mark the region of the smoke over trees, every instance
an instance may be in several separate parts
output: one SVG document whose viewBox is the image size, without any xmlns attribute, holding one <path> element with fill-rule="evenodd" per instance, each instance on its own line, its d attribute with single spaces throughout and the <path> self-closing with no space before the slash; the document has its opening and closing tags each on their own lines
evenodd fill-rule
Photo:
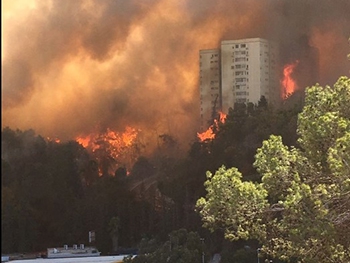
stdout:
<svg viewBox="0 0 350 263">
<path fill-rule="evenodd" d="M 346 0 L 277 1 L 273 0 L 190 0 L 153 0 L 137 1 L 101 0 L 97 1 L 81 0 L 3 0 L 2 5 L 2 178 L 2 213 L 3 251 L 34 251 L 65 242 L 71 243 L 85 240 L 87 231 L 94 229 L 98 233 L 97 242 L 102 251 L 110 251 L 108 223 L 115 216 L 120 218 L 119 244 L 123 246 L 135 246 L 143 235 L 158 233 L 163 240 L 170 231 L 182 227 L 192 230 L 200 229 L 200 218 L 193 210 L 195 201 L 205 193 L 203 185 L 206 170 L 214 171 L 223 164 L 238 167 L 250 179 L 257 179 L 255 170 L 251 165 L 256 148 L 270 133 L 281 134 L 287 145 L 294 145 L 297 109 L 276 112 L 269 109 L 256 109 L 248 114 L 246 110 L 229 114 L 228 120 L 211 143 L 192 142 L 188 155 L 180 155 L 177 144 L 187 145 L 196 135 L 199 118 L 198 68 L 198 50 L 218 47 L 220 40 L 256 37 L 270 39 L 280 44 L 281 64 L 299 61 L 294 77 L 301 88 L 318 80 L 322 85 L 332 83 L 341 75 L 348 74 L 348 38 L 350 34 L 350 2 Z M 99 176 L 97 163 L 82 146 L 71 140 L 98 130 L 123 132 L 128 125 L 142 132 L 141 144 L 148 150 L 158 148 L 150 156 L 139 158 L 130 175 L 120 166 L 114 176 Z M 47 142 L 46 137 L 61 139 L 62 143 Z M 241 126 L 234 125 L 239 119 Z"/>
<path fill-rule="evenodd" d="M 347 74 L 347 39 L 350 34 L 350 3 L 346 1 L 259 1 L 255 0 L 209 1 L 177 1 L 173 0 L 121 1 L 110 0 L 94 1 L 54 1 L 14 1 L 4 0 L 3 5 L 3 36 L 2 63 L 3 125 L 23 129 L 32 128 L 44 136 L 58 137 L 64 140 L 75 138 L 79 134 L 90 133 L 97 125 L 119 131 L 128 125 L 142 130 L 147 140 L 155 134 L 167 133 L 183 141 L 192 138 L 197 130 L 198 112 L 198 49 L 216 48 L 221 40 L 255 37 L 261 37 L 277 41 L 281 48 L 281 62 L 286 63 L 298 59 L 300 67 L 295 76 L 302 86 L 314 84 L 309 82 L 333 83 L 340 74 Z"/>
<path fill-rule="evenodd" d="M 140 156 L 129 171 L 120 165 L 113 174 L 99 173 L 99 155 L 95 156 L 75 141 L 61 142 L 49 141 L 29 130 L 23 131 L 6 128 L 2 130 L 2 238 L 2 249 L 3 253 L 14 252 L 43 251 L 47 247 L 63 244 L 86 243 L 88 230 L 96 230 L 96 244 L 103 253 L 112 251 L 112 242 L 116 237 L 111 235 L 110 223 L 113 218 L 118 218 L 118 244 L 122 247 L 135 247 L 144 236 L 164 240 L 172 230 L 183 228 L 204 234 L 199 216 L 194 210 L 196 200 L 205 194 L 204 188 L 205 174 L 207 170 L 214 171 L 222 165 L 239 167 L 245 174 L 246 178 L 256 180 L 256 172 L 252 165 L 257 146 L 272 133 L 282 135 L 289 146 L 295 144 L 295 133 L 297 108 L 278 112 L 269 109 L 267 104 L 230 112 L 225 123 L 221 123 L 214 140 L 192 143 L 188 154 L 179 154 L 176 141 L 168 135 L 161 135 L 162 142 L 154 153 L 149 157 Z M 214 246 L 218 241 L 214 239 Z"/>
</svg>

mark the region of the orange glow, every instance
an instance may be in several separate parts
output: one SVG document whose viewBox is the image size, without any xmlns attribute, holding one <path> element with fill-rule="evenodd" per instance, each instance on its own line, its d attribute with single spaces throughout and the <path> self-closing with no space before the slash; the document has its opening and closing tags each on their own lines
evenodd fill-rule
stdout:
<svg viewBox="0 0 350 263">
<path fill-rule="evenodd" d="M 110 144 L 114 148 L 113 151 L 117 154 L 120 149 L 130 146 L 133 143 L 137 136 L 138 132 L 136 129 L 127 126 L 124 133 L 118 133 L 107 128 L 106 132 L 102 133 L 95 134 L 93 133 L 89 135 L 85 136 L 77 137 L 76 140 L 79 143 L 84 147 L 93 152 L 101 148 L 103 143 L 106 142 Z"/>
<path fill-rule="evenodd" d="M 219 119 L 221 123 L 225 123 L 225 121 L 227 116 L 228 115 L 222 112 L 219 112 Z"/>
<path fill-rule="evenodd" d="M 128 153 L 128 148 L 134 144 L 138 134 L 138 130 L 131 127 L 127 126 L 124 133 L 119 133 L 107 128 L 106 132 L 98 133 L 93 133 L 86 136 L 81 136 L 76 138 L 76 141 L 89 151 L 94 155 L 98 162 L 99 168 L 98 168 L 100 176 L 104 174 L 107 168 L 109 174 L 113 174 L 118 166 L 117 161 L 124 155 Z M 103 167 L 107 159 L 108 167 Z"/>
<path fill-rule="evenodd" d="M 292 73 L 293 73 L 296 66 L 297 66 L 299 62 L 298 60 L 290 64 L 285 65 L 283 71 L 283 78 L 281 82 L 282 86 L 282 98 L 285 99 L 287 98 L 297 90 L 297 85 L 295 81 L 292 77 Z"/>
<path fill-rule="evenodd" d="M 61 141 L 61 140 L 57 138 L 53 138 L 47 137 L 47 140 L 51 142 L 60 143 Z"/>
<path fill-rule="evenodd" d="M 214 124 L 211 125 L 207 130 L 202 133 L 197 133 L 197 136 L 201 142 L 205 141 L 206 140 L 211 140 L 215 138 L 214 128 L 215 129 L 219 128 L 218 127 L 219 122 L 224 123 L 225 123 L 226 117 L 227 116 L 225 113 L 221 112 L 219 112 L 219 118 L 214 120 Z"/>
<path fill-rule="evenodd" d="M 211 125 L 207 130 L 202 133 L 197 133 L 197 136 L 201 142 L 202 142 L 206 140 L 210 139 L 210 140 L 215 138 L 215 135 L 213 131 L 213 125 Z"/>
</svg>

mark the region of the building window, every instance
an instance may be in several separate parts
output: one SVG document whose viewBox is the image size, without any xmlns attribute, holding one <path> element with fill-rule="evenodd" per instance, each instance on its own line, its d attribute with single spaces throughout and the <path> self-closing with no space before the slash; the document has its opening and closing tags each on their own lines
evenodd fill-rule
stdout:
<svg viewBox="0 0 350 263">
<path fill-rule="evenodd" d="M 236 80 L 235 78 L 236 82 L 246 82 L 246 78 L 236 78 Z"/>
<path fill-rule="evenodd" d="M 237 56 L 240 55 L 246 55 L 246 51 L 236 51 L 234 52 L 236 56 L 237 54 Z"/>
<path fill-rule="evenodd" d="M 235 74 L 237 76 L 241 75 L 245 75 L 245 71 L 236 71 Z"/>
<path fill-rule="evenodd" d="M 239 58 L 235 58 L 234 61 L 235 62 L 239 62 L 246 61 L 246 58 L 244 57 L 237 57 Z M 248 59 L 247 58 L 247 60 L 248 60 Z"/>
</svg>

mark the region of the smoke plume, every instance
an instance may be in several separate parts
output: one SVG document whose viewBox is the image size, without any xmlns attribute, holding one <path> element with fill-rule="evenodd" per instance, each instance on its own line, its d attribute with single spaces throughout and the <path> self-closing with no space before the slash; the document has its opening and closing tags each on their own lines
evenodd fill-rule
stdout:
<svg viewBox="0 0 350 263">
<path fill-rule="evenodd" d="M 218 0 L 69 0 L 3 0 L 2 5 L 2 126 L 23 129 L 31 128 L 40 134 L 65 140 L 89 133 L 98 127 L 122 131 L 127 125 L 137 128 L 152 137 L 167 133 L 184 142 L 195 138 L 198 126 L 199 112 L 198 71 L 198 53 L 200 49 L 217 48 L 221 40 L 257 37 L 273 40 L 280 44 L 281 63 L 288 63 L 297 59 L 300 66 L 295 76 L 301 86 L 311 85 L 316 81 L 322 84 L 332 84 L 339 76 L 348 74 L 348 64 L 346 56 L 349 52 L 348 41 L 350 34 L 350 1 L 326 0 L 293 1 L 281 0 Z"/>
</svg>

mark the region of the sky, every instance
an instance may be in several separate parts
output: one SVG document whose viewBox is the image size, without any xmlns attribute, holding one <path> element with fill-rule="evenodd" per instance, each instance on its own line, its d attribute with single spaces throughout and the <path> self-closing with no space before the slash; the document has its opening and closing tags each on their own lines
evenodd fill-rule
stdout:
<svg viewBox="0 0 350 263">
<path fill-rule="evenodd" d="M 198 58 L 200 49 L 218 48 L 222 40 L 259 37 L 274 41 L 280 45 L 281 65 L 300 61 L 294 76 L 300 86 L 311 85 L 316 81 L 323 85 L 331 85 L 342 75 L 349 75 L 349 63 L 346 57 L 349 52 L 350 22 L 350 1 L 344 0 L 194 0 L 2 0 L 2 126 L 20 130 L 33 129 L 41 136 L 69 140 L 101 130 L 111 129 L 122 133 L 128 126 L 140 130 L 146 138 L 154 138 L 162 134 L 168 134 L 185 143 L 194 139 L 199 126 Z"/>
</svg>

